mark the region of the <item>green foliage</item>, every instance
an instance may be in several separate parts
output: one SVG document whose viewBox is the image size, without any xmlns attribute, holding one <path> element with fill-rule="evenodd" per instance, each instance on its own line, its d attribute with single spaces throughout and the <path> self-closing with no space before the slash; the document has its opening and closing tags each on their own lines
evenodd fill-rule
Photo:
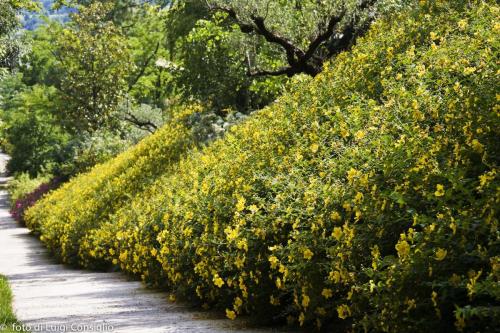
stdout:
<svg viewBox="0 0 500 333">
<path fill-rule="evenodd" d="M 54 57 L 55 47 L 54 49 L 56 36 L 62 34 L 62 26 L 58 23 L 50 22 L 46 25 L 42 26 L 31 32 L 25 34 L 31 49 L 29 55 L 25 57 L 25 61 L 20 65 L 20 72 L 22 72 L 22 81 L 29 86 L 37 85 L 56 86 L 60 81 L 64 73 L 61 68 L 57 64 L 58 58 Z"/>
<path fill-rule="evenodd" d="M 0 332 L 5 333 L 12 333 L 16 332 L 18 327 L 21 327 L 16 317 L 12 307 L 12 302 L 13 298 L 12 293 L 8 281 L 6 277 L 0 274 L 0 328 Z"/>
<path fill-rule="evenodd" d="M 128 89 L 127 76 L 133 65 L 127 51 L 127 42 L 116 26 L 106 18 L 110 11 L 110 6 L 97 2 L 87 7 L 83 7 L 79 13 L 72 16 L 72 24 L 62 29 L 55 37 L 54 53 L 57 60 L 56 66 L 61 74 L 60 80 L 57 84 L 58 88 L 62 93 L 62 100 L 65 106 L 61 110 L 61 119 L 69 127 L 79 132 L 84 131 L 93 131 L 105 127 L 113 127 L 116 120 L 113 116 L 117 106 L 123 98 Z"/>
<path fill-rule="evenodd" d="M 190 134 L 190 130 L 184 125 L 186 117 L 195 112 L 200 112 L 200 107 L 194 107 L 180 113 L 166 126 L 152 135 L 146 138 L 128 151 L 109 162 L 94 167 L 90 173 L 85 174 L 75 177 L 89 186 L 84 194 L 72 181 L 62 186 L 65 190 L 56 192 L 46 199 L 56 204 L 59 200 L 73 210 L 70 214 L 77 223 L 73 224 L 71 234 L 55 240 L 59 245 L 51 249 L 67 263 L 74 264 L 79 263 L 78 253 L 80 248 L 74 244 L 89 230 L 97 228 L 109 218 L 123 203 L 134 199 L 128 193 L 140 192 L 147 188 L 156 178 L 165 173 L 171 172 L 173 166 L 195 143 Z M 69 226 L 60 219 L 61 224 L 52 226 L 47 230 L 41 225 L 32 221 L 28 222 L 33 229 L 42 234 L 44 239 L 52 239 L 52 235 L 57 235 Z M 102 176 L 97 180 L 93 173 L 98 173 Z M 81 200 L 85 200 L 85 206 L 80 205 Z M 56 200 L 58 193 L 64 195 Z M 47 214 L 46 219 L 56 215 Z M 96 262 L 93 266 L 99 266 Z"/>
<path fill-rule="evenodd" d="M 0 79 L 10 70 L 14 69 L 18 62 L 18 58 L 22 52 L 23 46 L 22 42 L 23 41 L 13 36 L 19 26 L 18 14 L 22 10 L 36 10 L 37 8 L 36 4 L 30 0 L 3 0 L 0 4 Z"/>
<path fill-rule="evenodd" d="M 219 112 L 228 108 L 233 108 L 246 113 L 264 106 L 274 99 L 281 90 L 286 78 L 251 78 L 247 75 L 248 67 L 245 59 L 248 48 L 260 50 L 263 55 L 270 56 L 263 51 L 264 47 L 252 42 L 248 37 L 241 33 L 238 27 L 228 24 L 226 15 L 217 14 L 209 19 L 200 19 L 186 37 L 177 41 L 179 52 L 179 68 L 175 71 L 177 75 L 177 82 L 181 86 L 186 97 L 191 96 L 209 105 Z M 271 61 L 269 56 L 266 61 Z"/>
<path fill-rule="evenodd" d="M 37 189 L 41 185 L 48 182 L 50 180 L 50 176 L 42 176 L 35 178 L 31 178 L 29 174 L 25 173 L 17 173 L 13 179 L 8 182 L 8 189 L 11 206 L 19 199 L 26 197 L 30 193 Z"/>
<path fill-rule="evenodd" d="M 55 172 L 59 163 L 65 160 L 67 156 L 63 148 L 69 140 L 69 136 L 62 128 L 54 116 L 53 111 L 57 104 L 57 95 L 55 89 L 42 86 L 35 86 L 15 95 L 8 103 L 3 105 L 4 115 L 4 122 L 3 135 L 6 142 L 7 151 L 11 156 L 7 166 L 11 172 L 27 172 L 33 177 L 39 174 Z"/>
<path fill-rule="evenodd" d="M 168 103 L 166 99 L 176 94 L 176 86 L 171 72 L 163 64 L 169 56 L 169 54 L 165 47 L 166 41 L 166 21 L 167 11 L 154 6 L 144 6 L 142 14 L 133 18 L 131 26 L 125 33 L 129 46 L 129 52 L 135 64 L 134 70 L 130 72 L 128 81 L 130 89 L 129 93 L 137 104 L 148 104 L 154 107 L 158 107 L 165 108 Z"/>
<path fill-rule="evenodd" d="M 427 331 L 492 331 L 499 326 L 499 292 L 500 264 L 498 252 L 498 154 L 499 122 L 497 57 L 500 8 L 494 2 L 444 1 L 420 1 L 418 8 L 378 21 L 352 51 L 339 56 L 315 79 L 296 77 L 291 89 L 273 105 L 261 111 L 201 151 L 185 152 L 189 144 L 179 144 L 186 134 L 175 120 L 121 156 L 76 178 L 40 202 L 28 212 L 28 224 L 63 261 L 88 266 L 118 265 L 125 271 L 141 276 L 146 281 L 170 288 L 179 295 L 224 309 L 229 319 L 246 312 L 270 320 L 285 318 L 292 323 L 321 326 L 328 331 L 422 332 Z"/>
<path fill-rule="evenodd" d="M 82 10 L 73 16 L 73 21 L 65 25 L 49 21 L 46 25 L 26 34 L 32 46 L 30 55 L 24 58 L 20 74 L 7 77 L 0 83 L 3 129 L 2 142 L 6 149 L 14 154 L 10 167 L 12 172 L 30 172 L 31 176 L 43 172 L 50 172 L 65 176 L 76 174 L 115 155 L 162 124 L 167 113 L 156 107 L 165 105 L 166 96 L 172 92 L 164 88 L 172 76 L 156 65 L 157 57 L 165 57 L 164 47 L 159 47 L 164 28 L 162 12 L 157 7 L 145 6 L 133 16 L 129 16 L 130 24 L 126 31 L 110 21 L 111 5 L 97 3 Z M 142 106 L 143 102 L 151 103 L 154 107 Z M 57 129 L 53 134 L 47 129 L 53 127 Z M 29 94 L 35 95 L 32 102 Z M 130 121 L 137 120 L 140 124 Z"/>
<path fill-rule="evenodd" d="M 1 127 L 2 146 L 5 151 L 11 154 L 12 158 L 8 163 L 9 170 L 14 174 L 27 172 L 33 177 L 48 173 L 64 177 L 73 175 L 87 170 L 94 165 L 102 162 L 115 156 L 133 143 L 137 142 L 139 137 L 144 137 L 145 133 L 138 131 L 134 132 L 129 127 L 128 123 L 120 127 L 122 131 L 129 134 L 123 135 L 107 130 L 100 130 L 91 134 L 87 133 L 76 136 L 69 134 L 61 125 L 57 114 L 61 107 L 58 91 L 54 88 L 41 85 L 30 87 L 23 84 L 23 79 L 21 74 L 9 76 L 0 83 L 0 112 L 2 120 Z"/>
<path fill-rule="evenodd" d="M 319 30 L 320 23 L 327 22 L 329 18 L 338 14 L 341 9 L 346 9 L 351 17 L 359 13 L 359 9 L 357 9 L 358 1 L 318 1 L 314 0 L 292 1 L 277 1 L 257 0 L 253 1 L 239 0 L 209 0 L 210 5 L 223 6 L 229 6 L 237 11 L 240 18 L 246 23 L 250 23 L 253 16 L 265 17 L 267 25 L 273 29 L 279 36 L 285 36 L 294 43 L 302 47 L 306 47 L 308 43 L 323 31 Z"/>
<path fill-rule="evenodd" d="M 220 0 L 208 0 L 207 5 L 213 11 L 227 14 L 232 22 L 243 32 L 254 39 L 254 43 L 261 46 L 266 45 L 274 51 L 273 61 L 276 66 L 269 66 L 266 53 L 258 48 L 251 48 L 252 44 L 247 45 L 246 56 L 248 71 L 255 76 L 275 76 L 286 75 L 290 77 L 302 73 L 315 76 L 322 71 L 323 63 L 334 56 L 349 49 L 355 43 L 357 38 L 363 35 L 373 21 L 395 10 L 406 7 L 413 2 L 405 0 L 369 0 L 317 1 L 313 0 L 291 1 L 270 1 L 262 0 L 252 1 L 238 0 L 234 1 Z M 275 63 L 281 63 L 278 67 Z"/>
<path fill-rule="evenodd" d="M 75 175 L 79 173 L 85 172 L 97 164 L 102 163 L 116 156 L 130 146 L 130 140 L 123 139 L 118 134 L 105 130 L 101 130 L 93 133 L 80 136 L 69 141 L 65 149 L 68 153 L 68 158 L 62 162 L 59 168 L 61 173 L 64 175 Z"/>
<path fill-rule="evenodd" d="M 35 11 L 22 11 L 21 24 L 24 29 L 32 31 L 36 29 L 45 24 L 47 20 L 63 23 L 68 21 L 69 15 L 72 11 L 72 9 L 66 7 L 57 9 L 53 7 L 54 3 L 54 0 L 37 0 L 36 3 L 39 9 Z"/>
</svg>

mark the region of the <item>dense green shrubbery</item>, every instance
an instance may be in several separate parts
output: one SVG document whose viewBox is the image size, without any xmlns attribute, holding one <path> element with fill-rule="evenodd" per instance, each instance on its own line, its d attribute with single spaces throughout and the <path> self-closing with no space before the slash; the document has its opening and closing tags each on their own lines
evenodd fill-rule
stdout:
<svg viewBox="0 0 500 333">
<path fill-rule="evenodd" d="M 297 78 L 296 88 L 283 96 L 278 102 L 236 127 L 227 135 L 201 151 L 192 150 L 186 158 L 179 158 L 188 145 L 182 139 L 185 131 L 172 123 L 121 156 L 76 178 L 32 208 L 28 214 L 29 225 L 42 234 L 42 240 L 65 261 L 91 267 L 105 263 L 120 265 L 122 269 L 174 290 L 177 294 L 225 309 L 229 318 L 245 313 L 257 314 L 266 319 L 286 318 L 290 321 L 344 330 L 402 332 L 443 331 L 490 331 L 499 326 L 500 270 L 497 207 L 499 202 L 498 161 L 499 118 L 497 57 L 500 7 L 479 1 L 469 7 L 469 1 L 420 1 L 419 8 L 373 25 L 370 33 L 350 52 L 341 55 L 315 80 Z"/>
<path fill-rule="evenodd" d="M 9 197 L 11 201 L 11 207 L 15 201 L 24 197 L 28 194 L 32 192 L 38 187 L 44 183 L 48 182 L 50 180 L 50 176 L 43 176 L 36 178 L 32 178 L 26 173 L 18 173 L 13 179 L 8 182 L 8 187 Z"/>
<path fill-rule="evenodd" d="M 30 88 L 22 87 L 20 92 L 0 101 L 0 108 L 2 112 L 2 135 L 5 141 L 3 145 L 6 151 L 11 157 L 7 166 L 10 172 L 27 172 L 33 177 L 43 174 L 54 172 L 63 161 L 70 156 L 64 148 L 71 137 L 57 122 L 54 117 L 55 101 L 55 88 L 48 88 L 40 86 L 35 86 Z M 14 76 L 13 81 L 20 80 Z"/>
<path fill-rule="evenodd" d="M 106 221 L 113 212 L 133 198 L 133 193 L 139 193 L 149 186 L 158 176 L 170 169 L 190 147 L 195 146 L 189 131 L 182 119 L 194 112 L 200 111 L 198 107 L 194 107 L 177 116 L 168 125 L 129 150 L 107 163 L 94 167 L 90 173 L 80 175 L 42 202 L 38 207 L 50 207 L 57 206 L 69 208 L 64 214 L 64 218 L 48 211 L 40 210 L 36 220 L 32 219 L 27 221 L 28 226 L 41 233 L 44 240 L 54 242 L 52 248 L 66 263 L 77 264 L 78 244 L 83 235 Z M 45 223 L 36 223 L 43 220 Z"/>
</svg>

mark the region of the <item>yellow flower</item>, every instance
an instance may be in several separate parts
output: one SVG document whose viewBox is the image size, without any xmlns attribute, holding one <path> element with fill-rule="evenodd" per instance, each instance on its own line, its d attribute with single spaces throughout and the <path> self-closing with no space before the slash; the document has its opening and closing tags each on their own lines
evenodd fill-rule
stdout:
<svg viewBox="0 0 500 333">
<path fill-rule="evenodd" d="M 341 216 L 337 211 L 333 211 L 330 215 L 330 218 L 334 221 L 339 221 L 341 220 Z"/>
<path fill-rule="evenodd" d="M 306 248 L 303 253 L 303 255 L 306 260 L 310 260 L 313 256 L 314 254 L 310 249 Z"/>
<path fill-rule="evenodd" d="M 224 285 L 224 280 L 217 274 L 215 274 L 213 278 L 213 281 L 216 286 L 220 288 Z"/>
<path fill-rule="evenodd" d="M 457 24 L 460 30 L 462 30 L 462 31 L 466 29 L 464 28 L 466 28 L 468 24 L 467 20 L 463 19 L 457 22 L 459 23 Z"/>
<path fill-rule="evenodd" d="M 466 67 L 464 70 L 464 74 L 467 75 L 473 74 L 476 70 L 476 68 L 474 67 Z"/>
<path fill-rule="evenodd" d="M 434 193 L 436 197 L 440 197 L 444 195 L 445 194 L 444 187 L 442 184 L 437 184 L 435 193 Z"/>
<path fill-rule="evenodd" d="M 125 251 L 120 253 L 119 258 L 120 261 L 125 262 L 127 258 L 128 254 L 128 253 L 125 249 Z"/>
<path fill-rule="evenodd" d="M 333 295 L 333 291 L 331 289 L 325 288 L 324 290 L 323 288 L 321 295 L 326 299 L 328 299 L 332 297 Z"/>
<path fill-rule="evenodd" d="M 436 40 L 438 38 L 436 33 L 434 32 L 430 32 L 430 37 L 432 40 Z"/>
<path fill-rule="evenodd" d="M 332 237 L 333 237 L 338 241 L 340 240 L 343 234 L 342 229 L 339 227 L 334 227 L 334 229 L 332 233 Z"/>
<path fill-rule="evenodd" d="M 237 238 L 239 233 L 237 228 L 234 229 L 228 226 L 228 227 L 225 228 L 224 231 L 227 237 L 226 237 L 229 242 L 231 242 Z"/>
<path fill-rule="evenodd" d="M 230 319 L 230 320 L 234 320 L 236 318 L 236 314 L 235 311 L 229 310 L 230 309 L 226 309 L 226 317 Z"/>
<path fill-rule="evenodd" d="M 329 274 L 329 280 L 336 282 L 334 283 L 339 283 L 341 279 L 341 275 L 339 271 L 331 271 Z"/>
<path fill-rule="evenodd" d="M 240 297 L 236 297 L 234 303 L 233 307 L 234 307 L 235 310 L 238 310 L 243 304 L 243 302 L 241 298 Z"/>
<path fill-rule="evenodd" d="M 436 252 L 436 260 L 441 261 L 446 257 L 447 253 L 448 252 L 444 249 L 440 248 L 438 248 Z"/>
<path fill-rule="evenodd" d="M 301 303 L 304 308 L 307 308 L 309 305 L 310 301 L 310 297 L 306 295 L 303 295 L 302 299 L 302 303 Z"/>
<path fill-rule="evenodd" d="M 348 305 L 343 304 L 339 306 L 338 305 L 337 310 L 339 318 L 344 319 L 348 318 L 351 314 L 351 311 Z"/>
<path fill-rule="evenodd" d="M 406 299 L 405 303 L 409 306 L 407 307 L 406 311 L 410 311 L 411 309 L 415 309 L 416 307 L 416 301 L 413 299 Z"/>
<path fill-rule="evenodd" d="M 305 320 L 305 316 L 304 313 L 301 312 L 299 316 L 299 320 L 300 326 L 303 326 Z"/>
<path fill-rule="evenodd" d="M 361 130 L 360 130 L 355 133 L 355 137 L 358 141 L 363 139 L 364 138 L 366 134 L 365 131 Z"/>
<path fill-rule="evenodd" d="M 450 230 L 451 228 L 454 236 L 456 233 L 457 227 L 456 223 L 452 222 L 449 224 Z"/>
<path fill-rule="evenodd" d="M 319 145 L 315 143 L 316 144 L 312 144 L 310 147 L 311 151 L 314 153 L 316 153 L 319 149 Z"/>
<path fill-rule="evenodd" d="M 433 303 L 434 307 L 438 306 L 437 305 L 437 297 L 438 295 L 434 290 L 431 294 L 431 299 Z"/>
<path fill-rule="evenodd" d="M 495 179 L 496 175 L 496 170 L 494 169 L 480 176 L 479 175 L 480 184 L 479 188 L 481 188 L 487 185 L 493 180 Z"/>
<path fill-rule="evenodd" d="M 400 258 L 404 258 L 405 257 L 409 254 L 410 250 L 410 247 L 407 241 L 406 240 L 402 240 L 397 243 L 395 247 L 398 253 L 398 255 Z"/>
<path fill-rule="evenodd" d="M 240 239 L 237 243 L 237 248 L 241 250 L 248 251 L 248 245 L 247 240 L 243 238 L 244 239 Z"/>
<path fill-rule="evenodd" d="M 355 178 L 357 177 L 362 173 L 357 170 L 353 168 L 351 168 L 347 173 L 347 178 L 350 183 L 352 183 L 354 179 Z"/>
<path fill-rule="evenodd" d="M 278 258 L 274 256 L 270 256 L 269 259 L 268 259 L 271 265 L 271 268 L 274 269 L 278 266 L 279 262 L 279 259 Z"/>
<path fill-rule="evenodd" d="M 280 304 L 279 298 L 275 298 L 272 294 L 270 297 L 270 304 L 276 306 Z"/>
<path fill-rule="evenodd" d="M 238 201 L 236 205 L 236 210 L 239 212 L 243 211 L 245 208 L 246 199 L 243 197 L 239 197 Z"/>
<path fill-rule="evenodd" d="M 157 251 L 156 248 L 152 248 L 154 249 L 150 249 L 152 250 L 150 251 L 152 256 L 154 257 L 157 255 Z"/>
<path fill-rule="evenodd" d="M 364 196 L 363 193 L 359 192 L 357 192 L 355 196 L 354 201 L 355 203 L 359 203 L 363 200 Z"/>
<path fill-rule="evenodd" d="M 484 148 L 482 144 L 476 139 L 473 139 L 471 145 L 472 147 L 476 152 L 481 153 L 483 152 Z"/>
<path fill-rule="evenodd" d="M 235 264 L 237 268 L 242 268 L 244 265 L 245 261 L 245 257 L 240 257 L 238 256 L 235 260 Z"/>
<path fill-rule="evenodd" d="M 321 316 L 325 316 L 326 314 L 326 310 L 322 307 L 318 307 L 317 309 L 316 307 L 315 313 L 316 313 Z"/>
</svg>

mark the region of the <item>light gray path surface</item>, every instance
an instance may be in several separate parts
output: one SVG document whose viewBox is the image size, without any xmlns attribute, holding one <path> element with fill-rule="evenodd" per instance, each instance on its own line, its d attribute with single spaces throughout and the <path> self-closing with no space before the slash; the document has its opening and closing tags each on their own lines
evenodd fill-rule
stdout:
<svg viewBox="0 0 500 333">
<path fill-rule="evenodd" d="M 46 250 L 36 238 L 29 234 L 28 229 L 21 227 L 10 217 L 7 192 L 3 188 L 0 192 L 0 273 L 7 277 L 11 285 L 14 296 L 14 309 L 21 323 L 32 326 L 32 332 L 61 332 L 65 331 L 96 332 L 142 332 L 146 333 L 165 332 L 198 332 L 202 333 L 231 332 L 273 332 L 273 330 L 243 329 L 244 324 L 238 320 L 232 321 L 203 312 L 195 312 L 184 306 L 169 302 L 165 293 L 146 289 L 140 282 L 130 281 L 121 273 L 99 273 L 73 269 L 56 263 L 48 254 Z M 4 166 L 7 156 L 0 153 L 0 169 Z M 1 174 L 0 186 L 8 180 Z"/>
</svg>

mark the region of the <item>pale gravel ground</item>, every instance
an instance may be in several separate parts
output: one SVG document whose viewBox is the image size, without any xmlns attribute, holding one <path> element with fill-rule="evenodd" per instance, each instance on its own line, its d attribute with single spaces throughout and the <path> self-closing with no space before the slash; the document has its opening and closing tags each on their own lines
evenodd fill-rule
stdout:
<svg viewBox="0 0 500 333">
<path fill-rule="evenodd" d="M 272 329 L 243 329 L 244 323 L 238 320 L 232 321 L 210 313 L 194 311 L 185 306 L 169 302 L 165 293 L 147 289 L 138 281 L 129 281 L 122 273 L 102 273 L 73 269 L 59 264 L 47 254 L 46 250 L 34 236 L 30 235 L 28 229 L 20 226 L 10 217 L 7 191 L 1 189 L 0 194 L 0 273 L 7 277 L 11 285 L 14 296 L 14 309 L 21 323 L 32 326 L 32 332 L 61 332 L 78 331 L 90 332 L 95 331 L 147 333 L 168 332 L 224 333 L 229 332 L 284 332 Z M 8 157 L 4 154 L 0 154 L 0 170 L 3 168 Z M 1 172 L 0 185 L 6 184 L 7 179 Z M 76 325 L 88 325 L 87 329 L 83 330 Z"/>
</svg>

